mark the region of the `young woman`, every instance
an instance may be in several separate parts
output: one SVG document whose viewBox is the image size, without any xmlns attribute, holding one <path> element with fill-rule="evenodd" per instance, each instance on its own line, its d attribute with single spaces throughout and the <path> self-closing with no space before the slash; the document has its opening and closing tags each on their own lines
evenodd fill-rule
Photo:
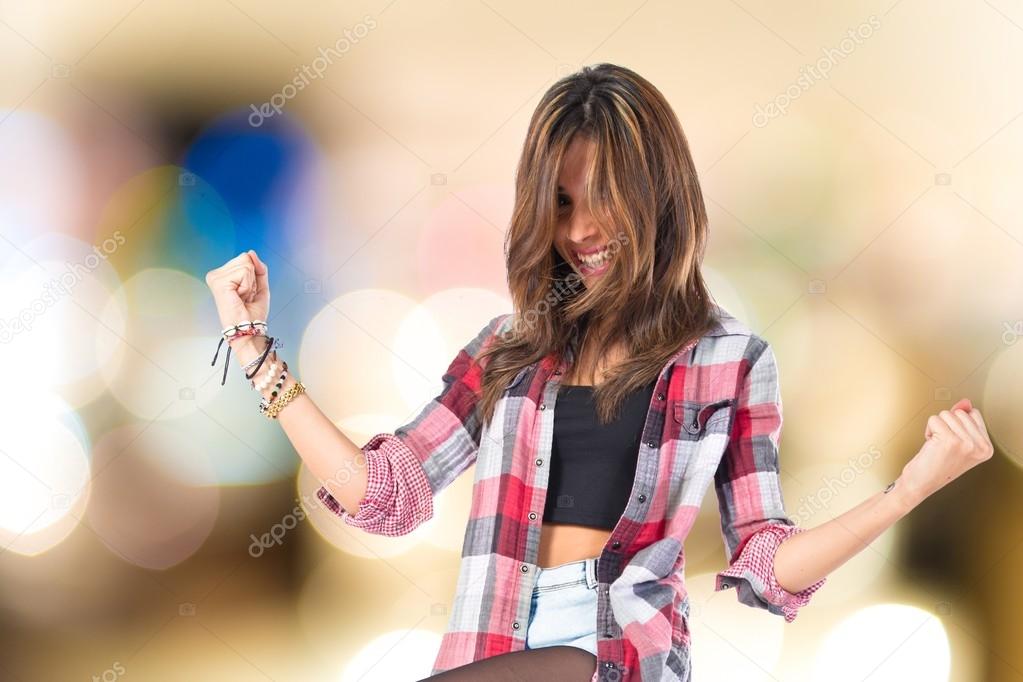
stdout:
<svg viewBox="0 0 1023 682">
<path fill-rule="evenodd" d="M 691 674 L 684 545 L 704 495 L 714 485 L 729 566 L 717 575 L 716 590 L 736 587 L 738 600 L 792 620 L 831 573 L 928 496 L 994 452 L 980 413 L 965 400 L 927 419 L 924 444 L 893 483 L 835 519 L 809 529 L 797 528 L 784 510 L 778 474 L 782 409 L 776 361 L 771 345 L 712 301 L 700 272 L 709 227 L 697 176 L 680 123 L 660 91 L 630 69 L 602 63 L 561 79 L 544 95 L 531 120 L 517 174 L 516 199 L 505 248 L 513 312 L 491 319 L 453 360 L 443 378 L 443 390 L 414 420 L 359 447 L 333 426 L 282 365 L 259 368 L 278 359 L 262 325 L 235 327 L 239 322 L 265 320 L 269 307 L 268 267 L 250 250 L 206 275 L 230 344 L 306 465 L 323 483 L 318 497 L 349 525 L 386 536 L 408 533 L 432 516 L 434 496 L 475 463 L 470 519 L 464 539 L 456 596 L 431 680 L 690 680 Z"/>
</svg>

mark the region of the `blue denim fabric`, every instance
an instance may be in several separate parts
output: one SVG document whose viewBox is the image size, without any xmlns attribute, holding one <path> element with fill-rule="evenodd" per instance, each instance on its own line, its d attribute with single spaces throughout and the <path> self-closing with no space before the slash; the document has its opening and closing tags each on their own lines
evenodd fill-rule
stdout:
<svg viewBox="0 0 1023 682">
<path fill-rule="evenodd" d="M 550 646 L 567 645 L 578 647 L 597 655 L 596 621 L 597 617 L 597 589 L 596 566 L 597 558 L 593 557 L 547 568 L 539 567 L 533 594 L 526 638 L 526 650 Z"/>
</svg>

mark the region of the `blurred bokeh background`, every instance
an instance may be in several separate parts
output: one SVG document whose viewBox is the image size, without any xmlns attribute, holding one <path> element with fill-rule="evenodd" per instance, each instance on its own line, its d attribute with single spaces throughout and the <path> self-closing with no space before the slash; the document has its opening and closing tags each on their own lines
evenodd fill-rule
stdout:
<svg viewBox="0 0 1023 682">
<path fill-rule="evenodd" d="M 270 266 L 272 330 L 315 402 L 355 441 L 406 422 L 436 390 L 451 356 L 492 316 L 510 309 L 501 254 L 518 156 L 533 107 L 554 80 L 585 65 L 608 60 L 635 69 L 663 91 L 680 117 L 700 172 L 713 231 L 703 270 L 719 303 L 772 343 L 779 359 L 785 412 L 781 459 L 787 507 L 804 527 L 824 522 L 882 488 L 921 446 L 926 417 L 967 396 L 984 412 L 996 447 L 995 458 L 934 496 L 837 572 L 793 624 L 738 604 L 732 591 L 713 594 L 710 577 L 725 564 L 713 493 L 687 546 L 696 675 L 700 680 L 1023 680 L 1023 270 L 1023 89 L 1023 6 L 1007 0 L 927 2 L 547 2 L 390 0 L 289 5 L 258 0 L 107 0 L 90 3 L 0 1 L 0 334 L 5 384 L 0 404 L 0 680 L 412 680 L 427 675 L 448 617 L 469 503 L 471 470 L 439 497 L 436 518 L 405 538 L 378 538 L 342 525 L 314 500 L 316 486 L 277 424 L 264 419 L 234 360 L 225 387 L 211 361 L 220 327 L 203 275 L 245 249 L 254 248 Z"/>
</svg>

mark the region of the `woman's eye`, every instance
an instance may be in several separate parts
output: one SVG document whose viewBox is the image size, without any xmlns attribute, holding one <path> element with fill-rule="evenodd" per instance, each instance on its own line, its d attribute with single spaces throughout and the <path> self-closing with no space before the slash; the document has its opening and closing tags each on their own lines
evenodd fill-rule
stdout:
<svg viewBox="0 0 1023 682">
<path fill-rule="evenodd" d="M 563 208 L 569 205 L 570 201 L 567 196 L 562 194 L 563 195 L 558 195 L 558 207 Z"/>
</svg>

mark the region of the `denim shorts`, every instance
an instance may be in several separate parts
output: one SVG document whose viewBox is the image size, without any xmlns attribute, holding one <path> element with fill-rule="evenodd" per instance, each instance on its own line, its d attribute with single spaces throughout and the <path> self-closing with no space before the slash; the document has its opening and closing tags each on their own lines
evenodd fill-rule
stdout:
<svg viewBox="0 0 1023 682">
<path fill-rule="evenodd" d="M 569 645 L 584 649 L 597 656 L 596 622 L 597 618 L 597 584 L 596 571 L 597 557 L 592 557 L 547 568 L 537 567 L 538 574 L 532 596 L 531 607 L 526 636 L 526 650 L 550 646 Z"/>
</svg>

